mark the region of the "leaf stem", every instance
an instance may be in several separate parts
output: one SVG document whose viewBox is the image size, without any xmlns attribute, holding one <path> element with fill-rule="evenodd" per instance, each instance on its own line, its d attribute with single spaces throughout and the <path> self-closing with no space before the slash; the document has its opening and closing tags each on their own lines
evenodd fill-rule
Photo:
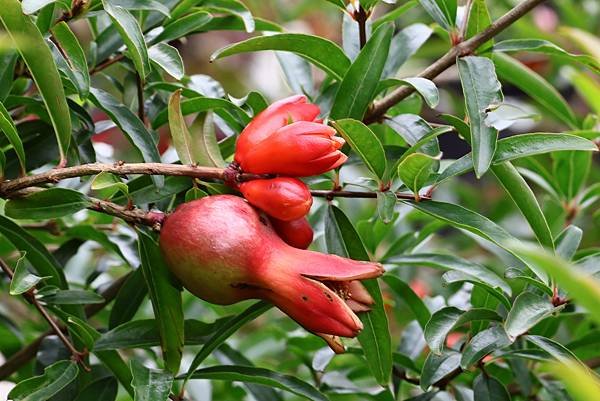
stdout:
<svg viewBox="0 0 600 401">
<path fill-rule="evenodd" d="M 84 358 L 87 352 L 81 352 L 77 350 L 71 342 L 65 335 L 62 330 L 41 303 L 35 298 L 35 287 L 22 294 L 25 299 L 36 308 L 41 315 L 48 323 L 52 329 L 52 330 L 59 338 L 72 355 L 72 359 L 81 365 L 84 370 L 88 372 L 92 370 L 85 364 Z M 4 260 L 0 258 L 0 267 L 9 277 L 12 281 L 14 274 L 13 270 L 10 267 Z"/>
</svg>

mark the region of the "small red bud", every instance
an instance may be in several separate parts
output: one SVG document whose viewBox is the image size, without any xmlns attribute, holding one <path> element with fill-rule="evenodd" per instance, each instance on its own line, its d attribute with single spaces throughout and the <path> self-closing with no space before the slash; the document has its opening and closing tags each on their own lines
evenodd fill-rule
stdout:
<svg viewBox="0 0 600 401">
<path fill-rule="evenodd" d="M 312 197 L 308 188 L 303 182 L 295 178 L 285 177 L 277 177 L 272 179 L 260 179 L 245 182 L 239 185 L 240 190 L 248 202 L 260 209 L 270 216 L 280 220 L 287 221 L 295 220 L 304 217 L 309 211 L 312 204 Z"/>
<path fill-rule="evenodd" d="M 305 217 L 290 221 L 284 221 L 271 217 L 270 220 L 275 231 L 287 244 L 300 249 L 307 249 L 312 242 L 314 233 L 308 221 Z"/>
</svg>

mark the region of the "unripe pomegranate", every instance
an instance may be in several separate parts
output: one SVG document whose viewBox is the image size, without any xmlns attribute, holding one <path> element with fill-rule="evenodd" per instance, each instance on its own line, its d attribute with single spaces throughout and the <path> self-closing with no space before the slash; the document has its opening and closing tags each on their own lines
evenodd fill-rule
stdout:
<svg viewBox="0 0 600 401">
<path fill-rule="evenodd" d="M 230 304 L 247 299 L 255 298 L 268 300 L 308 330 L 334 341 L 331 336 L 355 337 L 364 326 L 353 311 L 367 311 L 373 300 L 359 280 L 374 278 L 383 274 L 383 267 L 377 263 L 356 261 L 344 258 L 291 247 L 281 240 L 266 220 L 242 198 L 230 195 L 218 195 L 204 198 L 180 205 L 164 222 L 160 237 L 160 246 L 168 266 L 190 292 L 206 301 L 218 304 Z"/>
<path fill-rule="evenodd" d="M 270 217 L 269 219 L 274 229 L 281 239 L 289 245 L 301 249 L 307 249 L 312 242 L 314 233 L 308 221 L 305 217 L 290 221 L 283 221 Z"/>
<path fill-rule="evenodd" d="M 253 205 L 264 211 L 268 215 L 280 220 L 287 221 L 295 220 L 303 217 L 307 215 L 313 202 L 312 196 L 307 186 L 301 181 L 295 178 L 287 177 L 277 177 L 270 179 L 259 179 L 241 183 L 239 187 L 245 198 Z"/>
</svg>

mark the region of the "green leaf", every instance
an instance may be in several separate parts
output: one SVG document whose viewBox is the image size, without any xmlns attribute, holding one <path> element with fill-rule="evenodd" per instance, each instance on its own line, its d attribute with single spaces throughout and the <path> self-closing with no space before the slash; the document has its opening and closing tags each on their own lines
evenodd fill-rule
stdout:
<svg viewBox="0 0 600 401">
<path fill-rule="evenodd" d="M 457 228 L 466 230 L 502 247 L 508 241 L 515 239 L 506 230 L 487 218 L 477 213 L 458 205 L 449 203 L 434 201 L 428 201 L 415 203 L 405 202 L 408 204 L 421 211 L 444 221 Z"/>
<path fill-rule="evenodd" d="M 554 249 L 554 241 L 548 223 L 532 190 L 514 166 L 509 162 L 505 162 L 500 164 L 492 165 L 491 170 L 505 189 L 507 193 L 513 200 L 521 212 L 528 222 L 540 244 L 550 249 Z"/>
<path fill-rule="evenodd" d="M 335 78 L 341 80 L 350 66 L 350 61 L 339 46 L 328 40 L 316 36 L 301 34 L 284 33 L 280 34 L 265 36 L 259 36 L 222 48 L 213 53 L 211 57 L 211 61 L 240 53 L 269 50 L 289 51 L 303 57 Z"/>
<path fill-rule="evenodd" d="M 551 356 L 559 361 L 576 361 L 581 363 L 577 357 L 571 351 L 561 344 L 551 339 L 544 337 L 536 335 L 525 335 L 523 338 L 528 341 L 535 345 L 547 353 Z"/>
<path fill-rule="evenodd" d="M 574 150 L 597 151 L 598 149 L 594 143 L 583 138 L 574 135 L 557 133 L 531 133 L 527 134 L 515 135 L 498 141 L 493 163 L 497 164 L 516 159 L 541 154 L 563 150 Z M 473 165 L 471 158 L 471 154 L 469 153 L 447 167 L 437 179 L 435 183 L 439 183 L 453 176 L 465 173 L 471 169 Z"/>
<path fill-rule="evenodd" d="M 544 369 L 551 373 L 565 384 L 567 391 L 574 401 L 587 401 L 600 397 L 600 381 L 586 368 L 572 361 L 564 361 L 545 364 Z"/>
<path fill-rule="evenodd" d="M 330 114 L 331 119 L 352 118 L 358 120 L 362 119 L 371 101 L 376 94 L 376 90 L 385 65 L 390 45 L 393 32 L 393 26 L 389 25 L 383 25 L 373 33 L 352 64 L 347 70 L 339 87 Z"/>
<path fill-rule="evenodd" d="M 268 369 L 246 366 L 229 366 L 214 366 L 197 370 L 192 375 L 192 379 L 222 380 L 261 384 L 267 386 L 281 389 L 287 392 L 315 401 L 328 401 L 327 397 L 311 385 L 301 380 L 294 376 L 282 374 Z"/>
<path fill-rule="evenodd" d="M 123 323 L 132 321 L 137 311 L 148 293 L 148 289 L 145 283 L 142 270 L 138 268 L 129 274 L 120 290 L 117 294 L 110 312 L 108 328 L 113 329 Z"/>
<path fill-rule="evenodd" d="M 392 356 L 391 339 L 387 317 L 384 308 L 382 294 L 378 283 L 376 279 L 361 281 L 375 302 L 368 313 L 363 313 L 359 316 L 364 326 L 363 330 L 359 333 L 358 338 L 364 353 L 368 365 L 378 383 L 382 385 L 389 383 L 392 367 Z M 328 208 L 327 217 L 325 221 L 325 240 L 328 252 L 344 257 L 349 257 L 356 260 L 369 260 L 369 256 L 361 239 L 353 225 L 342 210 L 332 205 Z"/>
<path fill-rule="evenodd" d="M 577 128 L 578 124 L 576 118 L 565 99 L 542 77 L 510 56 L 500 53 L 495 53 L 493 59 L 497 74 L 504 80 L 516 86 L 536 101 L 547 110 L 550 114 L 555 116 L 571 128 Z"/>
<path fill-rule="evenodd" d="M 103 199 L 110 199 L 119 192 L 126 196 L 130 195 L 129 194 L 129 187 L 118 177 L 108 172 L 104 171 L 94 177 L 91 183 L 91 189 L 96 192 Z"/>
<path fill-rule="evenodd" d="M 42 289 L 38 295 L 40 301 L 48 304 L 65 305 L 97 304 L 105 303 L 106 300 L 100 295 L 92 291 L 86 290 L 66 290 L 50 291 L 46 294 Z"/>
<path fill-rule="evenodd" d="M 377 209 L 379 217 L 384 224 L 389 224 L 394 219 L 394 214 L 395 206 L 397 202 L 397 198 L 394 192 L 389 190 L 384 192 L 380 191 L 377 191 Z"/>
<path fill-rule="evenodd" d="M 420 386 L 425 392 L 432 385 L 436 383 L 460 367 L 461 353 L 453 351 L 448 351 L 443 354 L 437 355 L 433 353 L 429 353 L 424 363 L 420 379 Z"/>
<path fill-rule="evenodd" d="M 44 277 L 40 277 L 30 273 L 27 267 L 24 262 L 25 254 L 17 260 L 14 270 L 14 274 L 10 286 L 10 295 L 19 295 L 24 293 L 35 287 L 38 283 L 44 279 Z"/>
<path fill-rule="evenodd" d="M 107 377 L 94 378 L 90 383 L 79 389 L 79 392 L 74 400 L 75 401 L 86 401 L 92 399 L 95 401 L 115 401 L 119 389 L 117 380 L 112 376 L 105 376 Z"/>
<path fill-rule="evenodd" d="M 49 253 L 42 243 L 8 218 L 0 214 L 0 233 L 20 251 L 25 253 L 26 258 L 40 276 L 48 277 L 47 284 L 53 285 L 63 289 L 67 287 L 62 269 L 53 255 Z"/>
<path fill-rule="evenodd" d="M 59 0 L 61 1 L 53 0 L 22 0 L 23 13 L 28 15 L 36 12 L 48 5 L 56 2 L 60 3 L 63 8 L 68 8 L 71 4 L 66 2 L 69 0 Z"/>
<path fill-rule="evenodd" d="M 511 341 L 515 341 L 517 337 L 526 332 L 542 320 L 554 313 L 556 309 L 547 297 L 540 296 L 532 292 L 527 291 L 522 293 L 516 298 L 504 324 L 506 332 Z"/>
<path fill-rule="evenodd" d="M 471 261 L 450 255 L 426 253 L 420 254 L 408 254 L 395 256 L 384 261 L 390 263 L 400 265 L 423 266 L 460 272 L 474 277 L 479 281 L 487 284 L 493 288 L 499 288 L 510 296 L 511 288 L 504 280 L 491 270 L 484 266 Z"/>
<path fill-rule="evenodd" d="M 600 102 L 599 98 L 600 92 L 600 84 L 583 71 L 572 69 L 568 69 L 566 75 L 573 85 L 578 94 L 580 95 L 590 108 L 596 115 L 600 114 Z"/>
<path fill-rule="evenodd" d="M 125 9 L 130 10 L 135 10 L 156 11 L 162 14 L 167 17 L 169 17 L 169 8 L 157 0 L 110 0 L 110 3 L 114 6 L 119 6 Z"/>
<path fill-rule="evenodd" d="M 15 125 L 9 113 L 0 101 L 0 130 L 4 132 L 4 134 L 12 146 L 19 161 L 20 171 L 21 175 L 25 175 L 27 169 L 26 166 L 26 159 L 24 147 Z"/>
<path fill-rule="evenodd" d="M 172 373 L 166 372 L 161 370 L 149 369 L 136 360 L 132 359 L 130 362 L 130 366 L 133 378 L 132 384 L 135 392 L 134 401 L 150 401 L 167 400 L 170 393 L 174 377 Z"/>
<path fill-rule="evenodd" d="M 148 55 L 151 61 L 156 64 L 176 80 L 181 80 L 185 74 L 183 61 L 179 52 L 176 48 L 165 43 L 158 43 L 148 49 Z"/>
<path fill-rule="evenodd" d="M 541 39 L 509 39 L 499 42 L 493 46 L 492 51 L 497 52 L 516 52 L 527 51 L 540 53 L 550 55 L 555 55 L 564 57 L 572 61 L 578 62 L 588 66 L 595 70 L 596 72 L 600 72 L 600 63 L 593 56 L 573 54 L 566 51 L 554 43 Z"/>
<path fill-rule="evenodd" d="M 488 169 L 494 157 L 498 133 L 496 129 L 487 125 L 485 121 L 488 108 L 503 101 L 500 82 L 498 81 L 492 61 L 483 57 L 470 56 L 459 58 L 457 62 L 465 99 L 467 114 L 471 123 L 471 140 L 473 163 L 476 175 L 479 179 Z"/>
<path fill-rule="evenodd" d="M 118 381 L 112 376 L 107 376 L 93 381 L 82 389 L 74 400 L 75 401 L 86 401 L 92 399 L 95 401 L 113 401 L 116 399 L 118 391 Z"/>
<path fill-rule="evenodd" d="M 387 78 L 395 76 L 401 66 L 413 55 L 414 55 L 429 38 L 434 30 L 422 23 L 417 23 L 408 26 L 397 33 L 392 39 L 389 52 L 382 76 Z M 415 2 L 408 2 L 394 10 L 398 10 L 410 4 L 414 6 Z M 377 24 L 378 20 L 373 23 L 373 29 L 377 29 L 381 24 Z"/>
<path fill-rule="evenodd" d="M 102 334 L 94 344 L 94 351 L 122 349 L 143 348 L 148 348 L 160 345 L 160 334 L 158 330 L 158 322 L 154 319 L 144 319 L 125 322 Z M 184 323 L 185 345 L 202 345 L 206 343 L 209 338 L 219 330 L 228 318 L 226 317 L 218 320 L 213 323 L 205 323 L 197 320 L 187 319 Z"/>
<path fill-rule="evenodd" d="M 570 263 L 538 247 L 515 242 L 509 244 L 512 251 L 518 255 L 530 265 L 547 272 L 559 283 L 561 289 L 568 291 L 569 297 L 573 297 L 580 304 L 588 310 L 590 318 L 600 323 L 600 311 L 598 307 L 600 303 L 600 283 L 594 278 L 578 269 Z"/>
<path fill-rule="evenodd" d="M 474 0 L 471 4 L 470 13 L 469 11 L 466 34 L 466 38 L 470 38 L 481 32 L 491 24 L 491 18 L 486 4 L 486 0 Z M 479 47 L 485 48 L 489 45 L 493 44 L 493 39 L 491 39 Z"/>
<path fill-rule="evenodd" d="M 245 28 L 246 32 L 250 33 L 255 30 L 255 22 L 249 9 L 239 0 L 205 0 L 201 3 L 203 8 L 209 11 L 217 13 L 225 13 L 233 15 L 242 20 Z"/>
<path fill-rule="evenodd" d="M 89 92 L 90 84 L 90 79 L 86 57 L 78 39 L 72 31 L 67 23 L 63 21 L 55 25 L 52 29 L 53 38 L 55 38 L 62 55 L 77 78 L 75 83 L 81 97 L 86 98 Z"/>
<path fill-rule="evenodd" d="M 129 56 L 132 60 L 136 70 L 143 80 L 150 70 L 150 65 L 148 51 L 141 27 L 133 15 L 123 7 L 112 5 L 111 0 L 102 0 L 103 8 L 109 15 L 120 36 L 127 47 Z"/>
<path fill-rule="evenodd" d="M 441 355 L 444 348 L 447 335 L 455 329 L 463 325 L 472 321 L 488 321 L 492 320 L 497 321 L 503 320 L 496 312 L 490 309 L 480 308 L 476 308 L 464 311 L 454 307 L 445 307 L 432 314 L 424 329 L 424 337 L 433 354 Z"/>
<path fill-rule="evenodd" d="M 93 348 L 94 342 L 100 337 L 100 333 L 85 321 L 58 308 L 52 307 L 53 313 L 59 317 L 69 328 L 71 334 L 76 336 L 85 346 L 89 350 Z M 106 351 L 95 351 L 94 349 L 93 353 L 114 375 L 118 379 L 120 383 L 130 396 L 133 396 L 133 389 L 131 386 L 132 378 L 131 373 L 127 366 L 119 354 L 115 351 L 110 350 Z"/>
<path fill-rule="evenodd" d="M 157 244 L 149 235 L 142 231 L 138 230 L 139 251 L 142 271 L 147 285 L 155 316 L 159 325 L 159 331 L 161 338 L 161 346 L 166 368 L 173 373 L 177 373 L 181 362 L 184 340 L 184 324 L 181 295 L 181 291 L 167 267 Z"/>
<path fill-rule="evenodd" d="M 484 373 L 480 373 L 475 379 L 473 383 L 474 399 L 478 401 L 510 401 L 511 397 L 503 383 L 493 377 L 489 376 Z"/>
<path fill-rule="evenodd" d="M 466 369 L 480 360 L 485 356 L 492 352 L 503 348 L 511 344 L 512 342 L 508 337 L 503 327 L 501 326 L 494 326 L 476 334 L 464 348 L 460 364 L 463 369 Z"/>
<path fill-rule="evenodd" d="M 436 22 L 446 30 L 449 31 L 455 26 L 457 7 L 457 0 L 419 0 L 421 5 L 433 19 Z"/>
<path fill-rule="evenodd" d="M 571 200 L 577 196 L 584 185 L 589 173 L 591 165 L 591 153 L 583 152 L 567 151 L 569 152 L 557 152 L 552 155 L 553 162 L 552 169 L 555 181 L 558 185 L 560 191 L 567 200 Z"/>
<path fill-rule="evenodd" d="M 164 30 L 157 35 L 150 43 L 169 42 L 181 38 L 204 27 L 213 19 L 212 15 L 205 11 L 196 11 L 179 18 L 173 19 L 164 26 Z"/>
<path fill-rule="evenodd" d="M 583 231 L 578 227 L 573 225 L 569 225 L 558 235 L 555 241 L 556 245 L 556 254 L 560 257 L 565 260 L 571 260 L 580 244 L 583 236 Z"/>
<path fill-rule="evenodd" d="M 375 20 L 372 24 L 373 29 L 376 29 L 384 23 L 393 22 L 406 12 L 416 6 L 416 0 L 409 0 L 403 4 L 393 9 L 389 12 L 381 16 Z"/>
<path fill-rule="evenodd" d="M 216 331 L 195 356 L 189 367 L 187 372 L 185 375 L 184 384 L 190 379 L 194 372 L 207 357 L 241 327 L 261 315 L 272 307 L 272 305 L 263 301 L 260 301 L 253 304 L 239 314 L 231 317 Z"/>
<path fill-rule="evenodd" d="M 419 77 L 410 77 L 398 80 L 413 87 L 423 98 L 427 104 L 430 108 L 434 108 L 438 105 L 439 101 L 439 92 L 436 85 L 431 80 Z"/>
<path fill-rule="evenodd" d="M 191 127 L 192 147 L 194 159 L 199 165 L 224 168 L 226 164 L 222 156 L 217 140 L 217 135 L 215 131 L 213 112 L 209 111 L 198 116 Z"/>
<path fill-rule="evenodd" d="M 474 289 L 479 287 L 488 293 L 486 296 L 489 295 L 493 296 L 498 301 L 503 304 L 503 307 L 510 308 L 511 304 L 509 300 L 504 293 L 497 288 L 493 287 L 486 283 L 481 281 L 476 277 L 462 272 L 456 271 L 447 271 L 442 276 L 442 281 L 444 285 L 448 285 L 460 283 L 470 283 L 475 285 Z"/>
<path fill-rule="evenodd" d="M 415 199 L 419 200 L 419 191 L 427 182 L 430 176 L 434 171 L 434 167 L 441 158 L 441 153 L 438 157 L 434 157 L 421 153 L 412 153 L 399 163 L 397 170 L 398 170 L 398 176 L 402 181 L 415 195 Z"/>
<path fill-rule="evenodd" d="M 169 127 L 174 146 L 178 156 L 182 164 L 191 164 L 195 162 L 192 146 L 192 139 L 182 114 L 180 105 L 181 95 L 181 90 L 178 90 L 173 93 L 169 99 L 168 109 Z"/>
<path fill-rule="evenodd" d="M 382 181 L 385 179 L 387 164 L 383 147 L 379 139 L 366 125 L 359 121 L 351 119 L 343 119 L 335 122 L 334 126 L 348 143 L 351 147 L 361 158 L 367 167 Z"/>
<path fill-rule="evenodd" d="M 16 401 L 45 401 L 50 399 L 66 386 L 75 380 L 78 374 L 79 370 L 76 363 L 71 361 L 64 360 L 55 363 L 45 368 L 43 375 L 29 378 L 18 383 L 8 394 L 8 399 Z"/>
<path fill-rule="evenodd" d="M 250 119 L 244 110 L 227 100 L 218 98 L 198 97 L 187 99 L 180 103 L 182 116 L 185 116 L 190 114 L 204 112 L 215 109 L 222 109 L 236 114 L 245 125 L 250 121 Z M 152 124 L 155 129 L 168 122 L 168 110 L 166 109 L 158 114 Z"/>
<path fill-rule="evenodd" d="M 232 348 L 232 347 L 225 343 L 220 346 L 217 351 L 215 356 L 220 363 L 231 365 L 239 365 L 253 367 L 255 365 L 240 352 Z M 245 386 L 249 392 L 256 400 L 275 401 L 283 401 L 282 395 L 277 391 L 275 389 L 258 384 L 246 383 Z"/>
<path fill-rule="evenodd" d="M 189 202 L 195 200 L 200 199 L 204 197 L 209 196 L 208 193 L 198 188 L 193 187 L 186 192 L 185 197 L 185 202 Z"/>
<path fill-rule="evenodd" d="M 110 94 L 100 89 L 91 87 L 90 92 L 90 98 L 96 106 L 108 114 L 135 148 L 142 159 L 146 162 L 160 162 L 161 160 L 155 141 L 140 119 L 129 109 Z M 165 179 L 159 175 L 153 175 L 151 178 L 158 187 L 162 187 Z"/>
<path fill-rule="evenodd" d="M 78 191 L 62 188 L 52 188 L 36 192 L 21 198 L 16 198 L 8 200 L 5 205 L 5 214 L 9 217 L 17 219 L 48 219 L 62 217 L 67 215 L 71 215 L 80 210 L 84 209 L 92 204 L 85 195 Z"/>
<path fill-rule="evenodd" d="M 57 138 L 61 165 L 66 163 L 66 155 L 71 137 L 71 119 L 61 79 L 51 52 L 40 32 L 30 18 L 22 13 L 20 1 L 16 0 L 0 0 L 0 19 L 25 62 L 39 91 L 49 116 Z"/>
<path fill-rule="evenodd" d="M 439 144 L 437 140 L 429 140 L 435 138 L 436 134 L 431 131 L 435 131 L 426 120 L 415 114 L 401 114 L 386 120 L 386 124 L 399 134 L 405 142 L 412 146 L 419 146 L 421 152 L 432 156 L 436 156 L 440 154 Z M 425 143 L 421 142 L 423 139 Z"/>
<path fill-rule="evenodd" d="M 422 300 L 417 296 L 407 283 L 403 281 L 399 278 L 389 274 L 383 276 L 384 282 L 388 285 L 393 292 L 395 294 L 407 304 L 413 313 L 422 329 L 425 329 L 427 323 L 431 317 L 429 310 Z"/>
</svg>

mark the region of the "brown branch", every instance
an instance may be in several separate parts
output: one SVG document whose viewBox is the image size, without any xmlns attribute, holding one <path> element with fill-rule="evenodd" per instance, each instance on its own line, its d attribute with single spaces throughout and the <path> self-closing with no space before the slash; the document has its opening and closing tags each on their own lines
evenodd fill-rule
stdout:
<svg viewBox="0 0 600 401">
<path fill-rule="evenodd" d="M 54 334 L 54 330 L 48 330 L 35 339 L 34 341 L 14 354 L 9 358 L 0 367 L 0 380 L 8 377 L 28 363 L 31 359 L 35 357 L 45 337 Z M 129 273 L 116 280 L 100 294 L 105 299 L 104 303 L 86 305 L 85 312 L 87 317 L 92 317 L 100 311 L 114 299 L 128 277 Z M 59 329 L 64 330 L 64 326 Z"/>
<path fill-rule="evenodd" d="M 459 57 L 471 54 L 480 46 L 501 32 L 545 0 L 525 0 L 492 23 L 488 28 L 469 39 L 454 46 L 449 51 L 423 71 L 417 76 L 424 78 L 433 79 L 450 67 L 455 63 L 457 57 Z M 395 105 L 407 97 L 415 91 L 412 86 L 403 86 L 396 89 L 383 98 L 374 102 L 363 121 L 368 124 L 379 121 L 383 118 L 388 109 Z"/>
<path fill-rule="evenodd" d="M 13 180 L 5 181 L 0 183 L 0 197 L 7 197 L 13 192 L 25 188 L 48 183 L 55 183 L 64 179 L 98 174 L 104 172 L 120 175 L 135 174 L 177 176 L 185 176 L 193 178 L 214 179 L 225 180 L 225 170 L 220 168 L 202 167 L 191 165 L 181 165 L 157 163 L 116 163 L 112 164 L 94 163 L 71 167 L 57 168 L 42 173 L 19 178 Z M 242 175 L 242 179 L 257 177 L 254 175 Z"/>
<path fill-rule="evenodd" d="M 22 295 L 29 303 L 33 305 L 48 323 L 52 329 L 52 330 L 59 338 L 72 355 L 72 359 L 81 365 L 84 370 L 89 371 L 91 370 L 84 362 L 85 352 L 78 351 L 68 338 L 65 335 L 56 322 L 44 307 L 37 299 L 35 295 L 35 287 L 24 293 Z M 14 272 L 4 260 L 0 258 L 0 267 L 8 276 L 12 280 L 14 276 Z"/>
<path fill-rule="evenodd" d="M 107 59 L 89 70 L 89 74 L 92 75 L 103 70 L 107 68 L 113 64 L 120 61 L 124 59 L 125 55 L 121 53 Z"/>
</svg>

